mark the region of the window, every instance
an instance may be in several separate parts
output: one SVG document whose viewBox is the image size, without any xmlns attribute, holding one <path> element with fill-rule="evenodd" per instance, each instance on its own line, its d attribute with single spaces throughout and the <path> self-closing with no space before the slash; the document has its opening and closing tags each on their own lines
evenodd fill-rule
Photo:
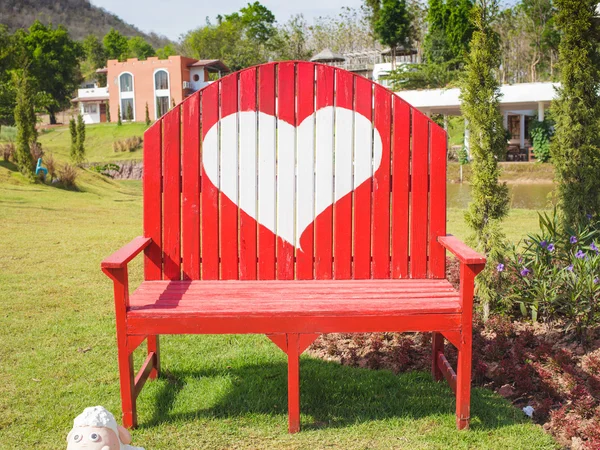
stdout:
<svg viewBox="0 0 600 450">
<path fill-rule="evenodd" d="M 155 89 L 158 90 L 164 90 L 169 89 L 169 85 L 168 74 L 165 70 L 160 70 L 155 73 Z"/>
<path fill-rule="evenodd" d="M 97 112 L 97 104 L 93 103 L 85 103 L 83 107 L 83 112 L 89 114 L 96 114 Z"/>
<path fill-rule="evenodd" d="M 200 78 L 198 74 L 194 74 L 193 76 L 193 80 L 194 82 L 198 82 Z"/>
<path fill-rule="evenodd" d="M 162 97 L 156 97 L 156 110 L 157 118 L 158 118 L 165 114 L 169 109 L 169 97 L 160 96 Z"/>
<path fill-rule="evenodd" d="M 133 121 L 134 119 L 134 103 L 132 98 L 124 98 L 122 99 L 121 100 L 121 116 L 122 120 L 128 120 Z"/>
<path fill-rule="evenodd" d="M 120 77 L 120 91 L 121 93 L 126 92 L 133 92 L 133 77 L 131 74 L 127 73 L 123 73 Z"/>
<path fill-rule="evenodd" d="M 520 138 L 520 116 L 516 115 L 509 115 L 508 118 L 508 127 L 511 137 L 512 140 L 519 140 Z"/>
</svg>

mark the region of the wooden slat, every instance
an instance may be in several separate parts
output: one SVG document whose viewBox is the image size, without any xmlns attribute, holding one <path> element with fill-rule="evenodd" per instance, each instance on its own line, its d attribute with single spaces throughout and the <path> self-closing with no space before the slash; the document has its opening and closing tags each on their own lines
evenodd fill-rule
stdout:
<svg viewBox="0 0 600 450">
<path fill-rule="evenodd" d="M 276 229 L 275 216 L 276 193 L 275 188 L 276 155 L 275 100 L 275 64 L 259 66 L 258 71 L 259 78 L 258 87 L 259 108 L 260 112 L 258 123 L 258 140 L 259 144 L 258 157 L 258 221 L 259 225 L 258 240 L 258 278 L 262 280 L 275 279 L 275 237 L 274 233 Z"/>
<path fill-rule="evenodd" d="M 143 183 L 144 205 L 144 236 L 152 239 L 152 243 L 145 249 L 144 274 L 146 280 L 158 280 L 162 279 L 162 166 L 161 161 L 162 153 L 161 149 L 162 139 L 162 118 L 149 128 L 144 135 L 144 168 Z"/>
<path fill-rule="evenodd" d="M 297 175 L 296 198 L 296 228 L 298 235 L 298 243 L 296 253 L 296 279 L 311 279 L 315 276 L 313 271 L 314 239 L 314 223 L 315 205 L 314 200 L 315 128 L 314 107 L 314 93 L 315 69 L 314 65 L 306 63 L 299 63 L 297 67 L 297 103 L 296 126 L 302 124 L 302 128 L 297 131 Z"/>
<path fill-rule="evenodd" d="M 315 220 L 315 275 L 317 279 L 332 279 L 333 209 L 333 156 L 334 140 L 333 136 L 334 116 L 334 71 L 332 67 L 319 65 L 316 70 L 316 167 L 315 190 L 315 208 L 317 216 Z"/>
<path fill-rule="evenodd" d="M 438 237 L 445 236 L 446 232 L 446 155 L 447 139 L 445 131 L 439 127 L 431 125 L 430 164 L 430 211 L 429 234 L 429 276 L 433 278 L 445 278 L 445 251 L 442 245 L 438 241 Z"/>
<path fill-rule="evenodd" d="M 201 92 L 187 99 L 183 105 L 183 123 L 182 136 L 183 140 L 182 163 L 182 249 L 183 279 L 200 280 L 200 166 L 200 98 Z"/>
<path fill-rule="evenodd" d="M 219 251 L 218 244 L 219 240 L 218 213 L 218 178 L 213 184 L 206 174 L 208 167 L 212 173 L 218 173 L 218 148 L 213 152 L 208 152 L 203 148 L 202 159 L 203 169 L 201 181 L 201 200 L 202 204 L 201 227 L 202 232 L 201 243 L 202 265 L 201 264 L 202 279 L 210 280 L 219 279 Z M 212 127 L 218 127 L 219 87 L 218 82 L 202 90 L 201 104 L 202 114 L 201 118 L 202 128 L 202 135 L 203 141 Z"/>
<path fill-rule="evenodd" d="M 373 178 L 373 214 L 372 237 L 372 247 L 373 261 L 372 266 L 373 278 L 379 279 L 384 278 L 389 278 L 390 274 L 390 180 L 391 152 L 390 148 L 391 142 L 391 94 L 381 86 L 375 86 L 374 95 L 375 104 L 374 113 L 374 126 L 381 139 L 381 163 Z"/>
<path fill-rule="evenodd" d="M 220 134 L 220 159 L 219 236 L 221 267 L 220 279 L 237 279 L 238 275 L 238 206 L 239 201 L 238 182 L 238 171 L 239 133 L 237 116 L 238 106 L 238 82 L 236 73 L 220 79 L 220 119 L 222 128 Z M 231 119 L 226 121 L 225 117 Z"/>
<path fill-rule="evenodd" d="M 276 256 L 277 260 L 277 279 L 294 279 L 294 252 L 296 240 L 295 233 L 295 170 L 296 159 L 295 96 L 295 71 L 294 62 L 278 63 L 277 70 L 277 99 L 278 103 L 277 112 L 278 117 L 277 128 L 277 238 Z"/>
<path fill-rule="evenodd" d="M 181 133 L 180 118 L 180 107 L 176 107 L 164 116 L 164 128 L 163 145 L 164 149 L 163 168 L 164 177 L 163 212 L 164 239 L 163 243 L 164 265 L 164 278 L 171 280 L 179 280 L 181 276 L 181 182 L 181 170 L 180 137 Z"/>
<path fill-rule="evenodd" d="M 335 147 L 334 152 L 335 176 L 334 187 L 335 191 L 333 248 L 334 252 L 334 278 L 339 279 L 351 279 L 352 239 L 352 202 L 353 180 L 353 154 L 354 120 L 353 114 L 354 76 L 349 72 L 338 70 L 336 74 L 336 104 L 335 127 Z"/>
<path fill-rule="evenodd" d="M 392 163 L 393 167 L 392 188 L 392 218 L 391 222 L 392 230 L 392 278 L 408 278 L 409 223 L 409 194 L 410 172 L 410 109 L 409 105 L 394 95 L 393 108 L 393 118 Z"/>
<path fill-rule="evenodd" d="M 358 279 L 366 279 L 371 277 L 371 207 L 372 179 L 370 178 L 361 183 L 364 178 L 372 175 L 372 161 L 371 157 L 372 139 L 372 134 L 363 132 L 356 127 L 354 139 L 354 196 L 353 200 L 354 212 L 353 237 L 353 249 L 354 255 L 353 278 Z M 372 117 L 372 83 L 368 80 L 357 76 L 355 91 L 355 107 L 356 115 L 362 115 L 370 121 Z M 361 148 L 370 150 L 361 152 Z"/>
<path fill-rule="evenodd" d="M 101 262 L 101 268 L 106 269 L 121 269 L 127 267 L 127 264 L 141 251 L 145 249 L 152 242 L 151 238 L 138 236 L 120 249 L 115 252 Z"/>
<path fill-rule="evenodd" d="M 251 68 L 240 73 L 240 116 L 239 121 L 240 131 L 240 175 L 239 180 L 240 216 L 240 251 L 240 280 L 255 280 L 257 276 L 257 228 L 255 220 L 258 216 L 257 205 L 257 130 L 256 93 L 257 72 L 255 68 Z"/>
<path fill-rule="evenodd" d="M 412 112 L 413 134 L 412 165 L 411 176 L 411 213 L 410 236 L 410 272 L 412 278 L 425 278 L 427 273 L 428 195 L 428 160 L 429 138 L 429 119 L 414 108 Z"/>
</svg>

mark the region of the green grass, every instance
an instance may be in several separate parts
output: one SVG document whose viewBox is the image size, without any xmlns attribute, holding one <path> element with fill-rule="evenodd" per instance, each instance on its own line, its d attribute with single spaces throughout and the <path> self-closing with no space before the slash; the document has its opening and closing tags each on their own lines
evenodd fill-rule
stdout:
<svg viewBox="0 0 600 450">
<path fill-rule="evenodd" d="M 86 125 L 86 139 L 85 143 L 86 151 L 86 160 L 90 162 L 103 162 L 127 160 L 141 160 L 143 154 L 141 149 L 131 152 L 124 152 L 114 153 L 112 146 L 114 141 L 134 136 L 142 136 L 147 127 L 144 123 L 123 123 L 122 127 L 114 123 L 102 123 L 104 124 Z M 70 149 L 70 134 L 68 126 L 53 128 L 40 133 L 39 140 L 45 152 L 49 152 L 60 159 L 65 160 L 69 159 Z"/>
<path fill-rule="evenodd" d="M 554 166 L 548 163 L 526 162 L 499 162 L 501 169 L 500 180 L 510 183 L 554 183 Z M 459 171 L 460 165 L 456 162 L 448 163 L 447 179 L 456 183 L 459 179 Z M 470 180 L 472 167 L 469 163 L 463 166 L 463 180 L 467 182 Z"/>
<path fill-rule="evenodd" d="M 0 143 L 5 142 L 14 142 L 16 139 L 16 127 L 4 126 L 2 126 L 0 130 Z"/>
<path fill-rule="evenodd" d="M 163 377 L 146 385 L 139 399 L 140 428 L 133 432 L 134 443 L 149 449 L 231 448 L 244 449 L 390 449 L 548 449 L 557 448 L 552 439 L 506 401 L 485 388 L 473 391 L 471 432 L 456 432 L 454 425 L 454 398 L 445 383 L 434 383 L 428 374 L 416 372 L 397 376 L 390 372 L 351 368 L 307 357 L 302 357 L 302 432 L 291 436 L 286 433 L 286 364 L 284 354 L 263 336 L 164 336 L 162 342 Z M 0 449 L 62 449 L 73 418 L 88 406 L 101 404 L 119 416 L 120 405 L 111 282 L 98 270 L 101 259 L 141 232 L 141 182 L 114 182 L 86 171 L 79 178 L 79 192 L 25 182 L 10 163 L 0 163 L 0 333 Z M 532 211 L 513 211 L 506 225 L 515 224 L 508 234 L 516 236 L 536 221 Z M 462 237 L 466 232 L 460 210 L 449 211 L 449 230 Z M 130 266 L 134 287 L 141 279 L 141 257 Z M 136 353 L 136 364 L 141 364 L 141 355 Z"/>
</svg>

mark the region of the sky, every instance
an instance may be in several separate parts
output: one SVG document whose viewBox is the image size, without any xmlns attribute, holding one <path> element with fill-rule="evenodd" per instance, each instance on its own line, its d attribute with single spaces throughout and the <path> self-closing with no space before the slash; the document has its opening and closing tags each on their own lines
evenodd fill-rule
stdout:
<svg viewBox="0 0 600 450">
<path fill-rule="evenodd" d="M 208 15 L 212 20 L 219 14 L 223 15 L 237 11 L 251 1 L 249 0 L 147 0 L 91 0 L 92 4 L 102 7 L 117 15 L 125 21 L 146 32 L 152 31 L 164 35 L 173 40 L 178 40 L 181 35 L 204 24 Z M 293 15 L 302 13 L 309 22 L 316 17 L 330 15 L 337 15 L 343 6 L 358 7 L 362 4 L 364 0 L 261 0 L 261 3 L 272 11 L 278 22 L 284 23 Z"/>
</svg>

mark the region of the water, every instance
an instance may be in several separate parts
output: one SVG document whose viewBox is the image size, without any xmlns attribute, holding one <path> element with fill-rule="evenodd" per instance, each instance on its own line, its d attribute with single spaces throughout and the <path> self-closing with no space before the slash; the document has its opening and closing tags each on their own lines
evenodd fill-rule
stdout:
<svg viewBox="0 0 600 450">
<path fill-rule="evenodd" d="M 551 207 L 549 196 L 554 190 L 554 185 L 549 183 L 543 184 L 530 183 L 526 184 L 509 184 L 509 194 L 511 201 L 511 208 L 540 210 Z M 471 188 L 469 184 L 447 183 L 448 207 L 463 209 L 467 207 L 471 199 Z"/>
</svg>

